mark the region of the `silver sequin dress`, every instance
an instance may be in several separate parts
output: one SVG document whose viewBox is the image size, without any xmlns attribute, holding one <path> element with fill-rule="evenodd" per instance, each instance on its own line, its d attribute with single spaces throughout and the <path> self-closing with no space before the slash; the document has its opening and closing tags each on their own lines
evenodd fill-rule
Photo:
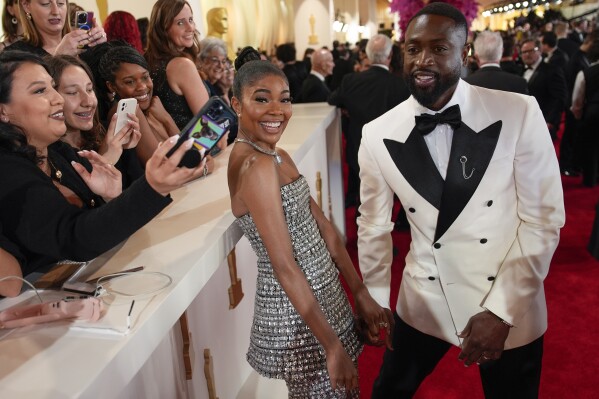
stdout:
<svg viewBox="0 0 599 399">
<path fill-rule="evenodd" d="M 247 359 L 251 366 L 261 375 L 271 378 L 283 379 L 289 381 L 308 381 L 317 379 L 326 374 L 326 362 L 324 350 L 293 306 L 274 275 L 270 260 L 251 216 L 247 214 L 237 219 L 237 223 L 241 227 L 258 257 L 258 273 L 254 316 Z M 296 261 L 306 276 L 308 282 L 328 321 L 339 337 L 348 354 L 355 362 L 362 348 L 354 328 L 354 323 L 352 310 L 338 277 L 338 273 L 310 210 L 310 196 L 309 187 L 304 177 L 300 176 L 297 180 L 281 187 L 282 202 Z"/>
</svg>

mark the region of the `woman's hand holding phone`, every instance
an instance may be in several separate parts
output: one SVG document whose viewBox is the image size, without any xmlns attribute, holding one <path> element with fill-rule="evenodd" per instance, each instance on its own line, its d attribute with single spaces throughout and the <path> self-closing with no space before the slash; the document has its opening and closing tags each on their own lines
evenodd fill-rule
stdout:
<svg viewBox="0 0 599 399">
<path fill-rule="evenodd" d="M 124 149 L 135 148 L 141 137 L 139 120 L 135 114 L 127 113 L 128 121 L 119 131 L 115 131 L 116 127 L 117 114 L 113 115 L 103 142 L 101 148 L 102 155 L 113 165 L 118 161 Z"/>
<path fill-rule="evenodd" d="M 206 162 L 205 158 L 194 168 L 178 167 L 184 154 L 192 147 L 194 141 L 192 137 L 183 143 L 169 156 L 166 154 L 174 147 L 178 140 L 178 136 L 173 136 L 168 140 L 161 143 L 152 156 L 146 164 L 145 175 L 148 182 L 155 191 L 165 196 L 182 185 L 203 175 Z"/>
</svg>

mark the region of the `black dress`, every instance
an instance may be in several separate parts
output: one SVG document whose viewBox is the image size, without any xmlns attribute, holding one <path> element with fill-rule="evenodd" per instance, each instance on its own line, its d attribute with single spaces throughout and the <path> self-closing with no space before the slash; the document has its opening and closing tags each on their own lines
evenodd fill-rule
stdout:
<svg viewBox="0 0 599 399">
<path fill-rule="evenodd" d="M 170 87 L 167 79 L 166 70 L 168 62 L 164 62 L 157 68 L 151 71 L 151 76 L 154 84 L 153 93 L 159 97 L 165 109 L 171 116 L 179 129 L 182 130 L 189 121 L 194 115 L 189 106 L 184 96 L 176 94 Z"/>
</svg>

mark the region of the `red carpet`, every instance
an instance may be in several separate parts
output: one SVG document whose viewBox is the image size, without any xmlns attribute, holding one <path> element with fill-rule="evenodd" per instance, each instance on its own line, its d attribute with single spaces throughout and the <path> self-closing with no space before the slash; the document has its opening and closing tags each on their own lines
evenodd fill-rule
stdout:
<svg viewBox="0 0 599 399">
<path fill-rule="evenodd" d="M 566 212 L 566 225 L 561 231 L 561 240 L 553 260 L 545 286 L 549 312 L 549 328 L 546 334 L 540 397 L 552 399 L 573 398 L 599 398 L 599 385 L 595 379 L 599 370 L 599 341 L 596 329 L 599 325 L 599 262 L 590 256 L 586 250 L 594 215 L 594 207 L 599 198 L 599 187 L 591 189 L 582 187 L 581 178 L 563 177 Z M 458 349 L 453 347 L 421 387 L 415 397 L 420 399 L 439 398 L 447 399 L 460 398 L 478 399 L 484 397 L 476 365 L 466 368 L 457 360 Z M 381 364 L 383 349 L 366 347 L 359 361 L 359 370 L 362 398 L 370 398 L 371 389 Z M 408 232 L 393 232 L 393 241 L 399 252 L 393 262 L 392 300 L 395 301 L 410 239 Z M 346 211 L 347 233 L 347 248 L 357 266 L 355 207 Z"/>
</svg>

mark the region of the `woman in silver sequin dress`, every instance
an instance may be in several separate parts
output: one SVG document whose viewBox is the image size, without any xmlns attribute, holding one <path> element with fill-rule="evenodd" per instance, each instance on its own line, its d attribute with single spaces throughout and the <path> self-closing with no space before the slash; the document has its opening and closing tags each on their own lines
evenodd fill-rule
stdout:
<svg viewBox="0 0 599 399">
<path fill-rule="evenodd" d="M 258 274 L 254 316 L 247 359 L 254 369 L 266 377 L 284 379 L 288 386 L 290 398 L 359 398 L 357 357 L 362 349 L 351 308 L 338 277 L 340 271 L 354 296 L 358 316 L 365 326 L 363 332 L 368 343 L 383 344 L 373 332 L 384 326 L 390 333 L 393 320 L 391 314 L 375 303 L 362 283 L 339 236 L 311 197 L 307 183 L 287 153 L 276 146 L 292 113 L 288 82 L 280 70 L 267 61 L 250 61 L 239 69 L 234 83 L 232 105 L 239 117 L 239 134 L 229 160 L 228 178 L 232 210 L 258 257 Z"/>
</svg>

